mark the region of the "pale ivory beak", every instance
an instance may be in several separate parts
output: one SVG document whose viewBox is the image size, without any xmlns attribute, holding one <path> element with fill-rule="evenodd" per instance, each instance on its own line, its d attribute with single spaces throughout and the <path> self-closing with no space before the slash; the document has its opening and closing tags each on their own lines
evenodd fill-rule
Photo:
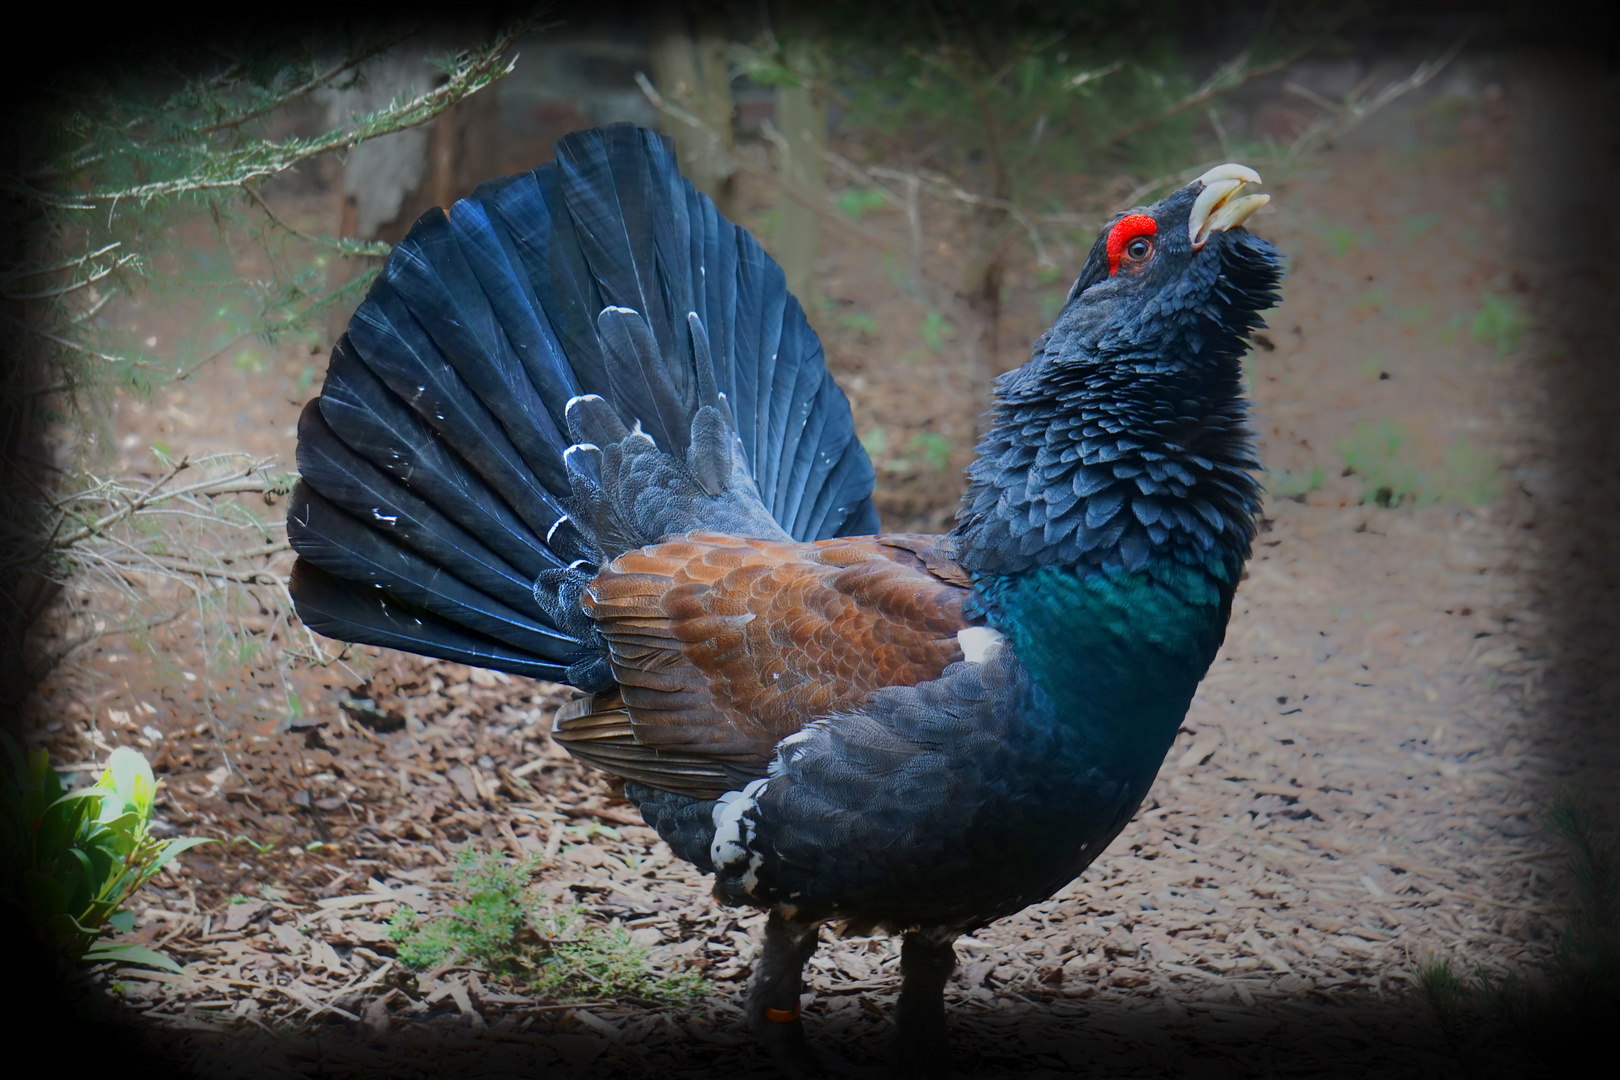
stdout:
<svg viewBox="0 0 1620 1080">
<path fill-rule="evenodd" d="M 1230 163 L 1215 167 L 1198 178 L 1204 186 L 1192 208 L 1189 221 L 1189 234 L 1193 251 L 1200 249 L 1212 233 L 1231 229 L 1240 225 L 1270 199 L 1266 194 L 1237 195 L 1246 184 L 1263 182 L 1257 172 L 1244 166 Z"/>
</svg>

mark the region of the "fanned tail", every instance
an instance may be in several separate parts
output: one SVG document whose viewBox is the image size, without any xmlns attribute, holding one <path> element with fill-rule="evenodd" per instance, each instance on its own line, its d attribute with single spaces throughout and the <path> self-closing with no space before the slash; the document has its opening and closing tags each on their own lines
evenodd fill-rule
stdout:
<svg viewBox="0 0 1620 1080">
<path fill-rule="evenodd" d="M 554 162 L 530 173 L 490 182 L 449 210 L 428 212 L 395 251 L 334 351 L 322 395 L 306 407 L 299 426 L 299 482 L 289 508 L 289 538 L 299 557 L 291 588 L 301 618 L 322 634 L 602 690 L 612 683 L 604 652 L 576 600 L 598 566 L 628 550 L 695 529 L 803 540 L 876 532 L 871 464 L 855 436 L 848 403 L 825 368 L 821 347 L 774 261 L 682 178 L 666 140 L 629 124 L 565 137 Z"/>
</svg>

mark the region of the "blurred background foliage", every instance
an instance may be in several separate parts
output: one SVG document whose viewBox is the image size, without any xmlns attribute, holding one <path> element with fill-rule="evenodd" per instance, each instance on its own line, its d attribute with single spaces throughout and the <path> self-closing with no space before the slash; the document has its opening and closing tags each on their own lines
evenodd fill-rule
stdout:
<svg viewBox="0 0 1620 1080">
<path fill-rule="evenodd" d="M 134 56 L 110 68 L 62 73 L 12 119 L 11 157 L 0 169 L 13 235 L 0 274 L 8 347 L 0 378 L 6 436 L 0 464 L 0 600 L 7 606 L 0 701 L 13 707 L 69 653 L 111 631 L 145 638 L 151 630 L 194 611 L 205 654 L 211 639 L 222 673 L 267 661 L 278 667 L 296 638 L 306 660 L 328 658 L 311 636 L 293 634 L 284 574 L 270 564 L 286 549 L 274 500 L 290 490 L 289 465 L 230 451 L 193 460 L 156 446 L 142 475 L 115 475 L 110 423 L 120 394 L 141 401 L 228 355 L 244 371 L 262 362 L 251 340 L 273 345 L 291 334 L 321 347 L 320 319 L 332 310 L 351 311 L 391 247 L 374 239 L 300 228 L 277 215 L 262 191 L 279 176 L 427 123 L 511 71 L 509 49 L 535 22 L 530 18 L 480 43 L 433 58 L 436 76 L 393 94 L 373 108 L 342 112 L 343 97 L 421 28 L 300 34 L 275 30 L 223 37 L 197 53 Z M 186 331 L 162 343 L 133 331 L 132 311 L 182 305 L 190 319 Z M 53 611 L 71 624 L 48 645 L 28 648 L 27 637 Z M 308 123 L 323 94 L 330 123 Z M 241 615 L 274 611 L 271 623 L 251 626 Z"/>
</svg>

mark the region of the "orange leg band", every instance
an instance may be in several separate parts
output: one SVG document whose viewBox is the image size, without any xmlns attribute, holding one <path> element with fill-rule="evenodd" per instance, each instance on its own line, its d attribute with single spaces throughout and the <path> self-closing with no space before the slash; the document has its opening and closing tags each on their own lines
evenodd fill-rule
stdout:
<svg viewBox="0 0 1620 1080">
<path fill-rule="evenodd" d="M 800 1007 L 796 1004 L 791 1010 L 774 1008 L 767 1008 L 764 1014 L 765 1018 L 771 1021 L 781 1023 L 792 1023 L 800 1018 Z"/>
</svg>

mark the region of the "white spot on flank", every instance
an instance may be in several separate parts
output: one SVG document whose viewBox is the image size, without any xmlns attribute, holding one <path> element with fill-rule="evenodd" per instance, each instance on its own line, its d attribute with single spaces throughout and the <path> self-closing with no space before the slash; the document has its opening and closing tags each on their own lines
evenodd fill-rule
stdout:
<svg viewBox="0 0 1620 1080">
<path fill-rule="evenodd" d="M 373 513 L 375 520 L 387 525 L 392 526 L 397 523 L 397 515 L 385 515 L 381 513 L 380 508 L 374 508 Z"/>
<path fill-rule="evenodd" d="M 717 801 L 712 813 L 716 832 L 711 843 L 711 860 L 719 873 L 732 868 L 748 855 L 747 844 L 752 835 L 752 825 L 744 819 L 746 814 L 757 807 L 757 796 L 767 785 L 768 779 L 763 778 L 752 781 L 741 792 L 727 792 Z"/>
<path fill-rule="evenodd" d="M 1004 640 L 1000 632 L 988 627 L 979 626 L 966 628 L 958 632 L 957 639 L 967 661 L 982 664 L 989 654 L 990 650 L 1000 648 Z"/>
</svg>

